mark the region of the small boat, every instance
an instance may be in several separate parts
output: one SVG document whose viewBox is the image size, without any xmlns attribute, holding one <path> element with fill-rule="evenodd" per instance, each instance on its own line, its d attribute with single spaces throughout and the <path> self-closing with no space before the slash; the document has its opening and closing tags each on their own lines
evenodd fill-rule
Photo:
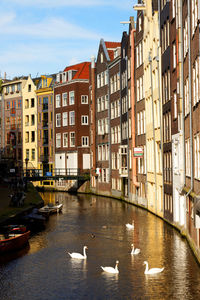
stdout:
<svg viewBox="0 0 200 300">
<path fill-rule="evenodd" d="M 31 213 L 28 214 L 22 217 L 23 221 L 31 231 L 38 230 L 36 229 L 44 228 L 46 223 L 47 217 L 39 213 L 38 209 L 36 208 L 34 208 Z"/>
<path fill-rule="evenodd" d="M 46 205 L 43 207 L 39 209 L 38 208 L 39 213 L 45 214 L 50 215 L 48 214 L 58 213 L 62 211 L 63 204 L 58 204 L 54 205 L 50 203 L 47 205 Z"/>
<path fill-rule="evenodd" d="M 13 232 L 9 233 L 0 234 L 0 252 L 1 254 L 20 249 L 25 246 L 28 242 L 29 237 L 30 235 L 30 231 L 25 231 L 27 232 L 17 233 Z"/>
</svg>

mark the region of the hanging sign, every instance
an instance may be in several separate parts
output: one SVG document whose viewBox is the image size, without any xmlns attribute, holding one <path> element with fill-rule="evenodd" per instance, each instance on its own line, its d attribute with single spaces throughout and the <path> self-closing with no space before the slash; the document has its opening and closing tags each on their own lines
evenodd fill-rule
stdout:
<svg viewBox="0 0 200 300">
<path fill-rule="evenodd" d="M 133 156 L 136 157 L 142 157 L 143 155 L 143 148 L 139 147 L 134 147 L 133 150 Z"/>
</svg>

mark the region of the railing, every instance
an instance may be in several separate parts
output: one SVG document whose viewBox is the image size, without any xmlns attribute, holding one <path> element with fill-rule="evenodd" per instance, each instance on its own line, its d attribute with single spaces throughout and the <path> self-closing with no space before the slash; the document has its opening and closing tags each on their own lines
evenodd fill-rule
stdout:
<svg viewBox="0 0 200 300">
<path fill-rule="evenodd" d="M 53 180 L 61 178 L 68 179 L 74 179 L 83 178 L 87 179 L 89 177 L 90 171 L 91 170 L 81 170 L 77 168 L 71 168 L 65 169 L 67 168 L 62 168 L 52 169 L 51 171 L 47 171 L 40 169 L 35 169 L 23 168 L 23 177 L 24 177 L 31 181 L 49 180 Z"/>
</svg>

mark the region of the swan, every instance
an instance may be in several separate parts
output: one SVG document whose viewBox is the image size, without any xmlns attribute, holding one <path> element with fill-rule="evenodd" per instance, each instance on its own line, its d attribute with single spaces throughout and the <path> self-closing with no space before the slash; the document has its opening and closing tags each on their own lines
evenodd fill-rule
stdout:
<svg viewBox="0 0 200 300">
<path fill-rule="evenodd" d="M 134 221 L 132 221 L 132 224 L 128 223 L 126 224 L 126 228 L 129 229 L 134 229 Z"/>
<path fill-rule="evenodd" d="M 144 263 L 146 266 L 146 268 L 144 274 L 154 274 L 162 272 L 164 270 L 164 266 L 163 268 L 154 268 L 148 269 L 148 262 L 146 261 L 144 261 Z"/>
<path fill-rule="evenodd" d="M 116 263 L 115 268 L 111 267 L 102 267 L 102 266 L 100 267 L 104 270 L 103 271 L 110 273 L 116 274 L 119 273 L 118 266 L 119 261 L 117 259 Z"/>
<path fill-rule="evenodd" d="M 68 253 L 71 257 L 72 258 L 82 259 L 86 259 L 87 257 L 86 253 L 86 249 L 88 249 L 87 246 L 84 246 L 83 249 L 83 255 L 79 253 L 73 252 L 74 253 L 69 253 L 68 251 Z"/>
<path fill-rule="evenodd" d="M 134 244 L 131 244 L 132 248 L 131 255 L 136 255 L 140 253 L 140 249 L 136 248 L 134 248 Z"/>
</svg>

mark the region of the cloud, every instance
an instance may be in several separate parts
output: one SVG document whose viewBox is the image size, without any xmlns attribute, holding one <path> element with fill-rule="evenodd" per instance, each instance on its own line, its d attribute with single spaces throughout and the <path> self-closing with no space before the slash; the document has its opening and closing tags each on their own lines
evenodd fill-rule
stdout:
<svg viewBox="0 0 200 300">
<path fill-rule="evenodd" d="M 26 24 L 20 24 L 16 22 L 17 17 L 13 14 L 9 14 L 5 15 L 4 14 L 2 19 L 0 15 L 0 31 L 1 35 L 24 36 L 46 39 L 86 39 L 93 40 L 100 39 L 100 35 L 90 30 L 85 29 L 78 25 L 70 23 L 61 18 L 53 18 L 45 19 L 38 23 Z"/>
</svg>

